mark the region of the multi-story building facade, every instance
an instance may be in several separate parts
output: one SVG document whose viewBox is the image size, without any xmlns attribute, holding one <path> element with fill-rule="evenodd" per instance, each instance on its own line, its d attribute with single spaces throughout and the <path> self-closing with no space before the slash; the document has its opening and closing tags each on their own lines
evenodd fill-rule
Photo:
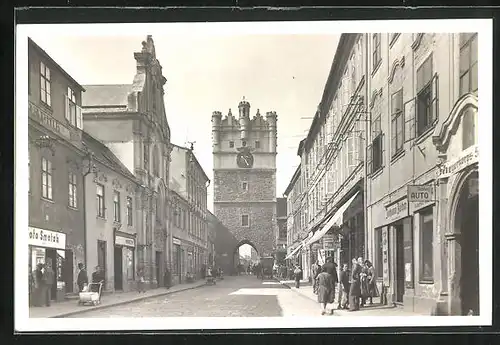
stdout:
<svg viewBox="0 0 500 345">
<path fill-rule="evenodd" d="M 399 303 L 412 310 L 427 313 L 434 309 L 440 313 L 466 315 L 471 309 L 475 315 L 479 312 L 478 264 L 477 115 L 477 34 L 428 33 L 382 34 L 376 33 L 367 35 L 368 63 L 370 77 L 367 81 L 370 98 L 371 129 L 368 136 L 367 193 L 367 212 L 369 253 L 375 264 L 377 276 L 389 303 Z M 418 190 L 428 194 L 419 198 Z"/>
<path fill-rule="evenodd" d="M 277 198 L 277 206 L 276 219 L 277 223 L 275 237 L 276 248 L 275 259 L 277 263 L 283 263 L 286 255 L 287 223 L 287 198 Z"/>
<path fill-rule="evenodd" d="M 86 155 L 81 143 L 82 135 L 81 98 L 84 88 L 69 75 L 41 48 L 32 40 L 28 38 L 28 61 L 29 65 L 28 76 L 29 99 L 28 158 L 29 179 L 28 183 L 29 197 L 29 273 L 33 272 L 39 263 L 50 263 L 54 270 L 57 281 L 52 288 L 52 299 L 62 300 L 66 294 L 78 291 L 76 280 L 78 272 L 77 263 L 86 264 L 85 250 L 83 197 L 82 193 L 83 177 L 83 159 Z M 38 302 L 31 299 L 33 286 L 30 286 L 30 302 Z"/>
<path fill-rule="evenodd" d="M 366 137 L 366 113 L 364 109 L 366 105 L 366 73 L 364 47 L 367 38 L 361 34 L 343 34 L 340 39 L 323 94 L 307 136 L 300 144 L 298 153 L 301 157 L 301 171 L 304 196 L 302 200 L 304 207 L 305 223 L 300 232 L 302 259 L 305 277 L 309 276 L 311 263 L 315 260 L 324 261 L 327 256 L 332 256 L 337 263 L 350 262 L 351 257 L 365 256 L 364 190 L 365 172 L 364 148 Z"/>
<path fill-rule="evenodd" d="M 171 159 L 171 171 L 169 183 L 169 188 L 187 201 L 188 205 L 188 209 L 179 211 L 180 222 L 186 225 L 188 232 L 188 240 L 191 246 L 187 248 L 187 269 L 189 273 L 193 274 L 199 279 L 208 262 L 208 233 L 207 216 L 208 212 L 207 203 L 207 191 L 210 181 L 196 157 L 193 151 L 193 147 L 188 148 L 172 144 Z M 176 210 L 177 206 L 174 199 L 171 206 Z"/>
<path fill-rule="evenodd" d="M 214 213 L 242 244 L 246 243 L 252 245 L 258 252 L 260 256 L 269 256 L 274 254 L 275 248 L 274 238 L 276 223 L 276 180 L 277 116 L 275 112 L 267 112 L 265 118 L 261 115 L 259 109 L 254 117 L 250 119 L 250 104 L 244 100 L 239 103 L 239 116 L 237 120 L 230 111 L 223 119 L 221 112 L 215 111 L 212 115 L 212 128 L 214 171 Z"/>
<path fill-rule="evenodd" d="M 120 160 L 129 171 L 133 173 L 143 187 L 136 201 L 137 251 L 137 266 L 144 272 L 146 283 L 153 287 L 163 284 L 164 270 L 171 265 L 171 237 L 169 233 L 167 216 L 169 171 L 170 163 L 170 130 L 166 116 L 163 96 L 166 79 L 162 74 L 162 67 L 156 58 L 153 38 L 149 35 L 142 45 L 142 50 L 133 54 L 138 66 L 132 84 L 122 85 L 88 85 L 83 99 L 84 125 L 85 131 L 105 144 Z"/>
<path fill-rule="evenodd" d="M 287 201 L 287 244 L 286 242 L 287 254 L 286 259 L 296 260 L 295 254 L 299 252 L 301 244 L 301 239 L 306 235 L 305 226 L 305 211 L 303 199 L 307 200 L 306 195 L 303 191 L 303 185 L 301 171 L 301 165 L 299 164 L 294 173 L 288 186 L 284 193 Z M 294 263 L 293 260 L 292 262 L 288 262 L 289 266 Z M 298 257 L 300 263 L 302 256 Z"/>
<path fill-rule="evenodd" d="M 101 269 L 104 275 L 104 290 L 129 291 L 135 289 L 137 267 L 136 252 L 137 235 L 136 202 L 136 195 L 141 189 L 139 182 L 135 177 L 105 145 L 83 131 L 83 143 L 88 150 L 93 153 L 91 162 L 93 166 L 92 173 L 85 175 L 85 189 L 84 193 L 85 201 L 85 223 L 86 228 L 85 237 L 87 260 L 90 273 L 97 266 Z"/>
<path fill-rule="evenodd" d="M 238 246 L 238 241 L 235 237 L 214 214 L 209 211 L 208 214 L 208 225 L 215 234 L 215 240 L 214 244 L 215 250 L 215 254 L 214 263 L 215 267 L 223 269 L 224 274 L 231 275 L 236 272 L 235 268 L 238 263 L 239 257 L 239 252 L 233 250 Z"/>
</svg>

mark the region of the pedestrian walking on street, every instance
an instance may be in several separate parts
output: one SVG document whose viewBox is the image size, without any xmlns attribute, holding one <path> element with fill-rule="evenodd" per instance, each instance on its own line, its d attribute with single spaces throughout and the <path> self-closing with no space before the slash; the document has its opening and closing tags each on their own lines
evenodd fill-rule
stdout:
<svg viewBox="0 0 500 345">
<path fill-rule="evenodd" d="M 376 284 L 375 277 L 375 272 L 373 264 L 368 260 L 365 261 L 365 262 L 367 281 L 367 288 L 368 292 L 369 304 L 372 305 L 373 303 L 373 297 L 379 297 L 380 295 Z"/>
<path fill-rule="evenodd" d="M 52 293 L 52 285 L 54 284 L 55 276 L 55 275 L 52 269 L 52 261 L 51 259 L 47 259 L 47 263 L 44 265 L 42 279 L 42 292 L 44 304 L 48 307 L 50 306 L 52 297 L 51 295 Z"/>
<path fill-rule="evenodd" d="M 145 293 L 145 286 L 144 288 L 145 282 L 144 273 L 143 268 L 139 268 L 137 275 L 138 275 L 138 280 L 137 284 L 138 288 L 138 292 L 141 293 L 141 292 Z"/>
<path fill-rule="evenodd" d="M 343 264 L 342 268 L 339 275 L 339 300 L 338 309 L 348 309 L 349 301 L 349 295 L 350 285 L 349 281 L 350 277 L 350 272 L 347 264 Z"/>
<path fill-rule="evenodd" d="M 332 274 L 328 273 L 328 268 L 322 267 L 322 272 L 318 274 L 317 278 L 318 282 L 318 301 L 322 307 L 321 314 L 324 315 L 327 313 L 326 305 L 334 302 L 334 297 L 335 291 L 332 287 L 334 287 Z M 333 314 L 333 309 L 331 309 L 329 314 Z"/>
<path fill-rule="evenodd" d="M 302 271 L 299 265 L 296 265 L 295 269 L 293 273 L 294 273 L 295 282 L 295 286 L 296 288 L 300 288 L 300 281 L 302 278 Z"/>
<path fill-rule="evenodd" d="M 354 258 L 352 260 L 352 269 L 350 285 L 349 298 L 349 311 L 355 311 L 359 310 L 360 306 L 361 288 L 360 273 L 361 275 L 361 265 L 358 264 L 358 260 Z"/>
<path fill-rule="evenodd" d="M 78 263 L 79 272 L 78 275 L 77 279 L 77 283 L 79 290 L 79 292 L 82 292 L 85 285 L 89 283 L 87 272 L 82 263 Z"/>
<path fill-rule="evenodd" d="M 321 272 L 319 264 L 317 260 L 313 263 L 313 264 L 311 268 L 313 280 L 313 293 L 317 294 L 318 286 L 318 282 L 317 278 L 318 276 Z"/>
<path fill-rule="evenodd" d="M 34 305 L 37 306 L 42 306 L 44 297 L 43 294 L 43 264 L 39 263 L 35 271 L 35 284 L 34 301 Z"/>
<path fill-rule="evenodd" d="M 166 289 L 170 289 L 171 285 L 171 274 L 168 268 L 165 268 L 164 277 L 164 281 Z M 205 274 L 206 273 L 203 273 L 203 277 Z"/>
<path fill-rule="evenodd" d="M 365 262 L 362 257 L 358 257 L 358 264 L 361 268 L 360 279 L 361 294 L 361 298 L 360 307 L 364 307 L 369 296 L 368 285 L 368 277 L 367 279 L 368 272 L 368 268 L 365 264 Z"/>
</svg>

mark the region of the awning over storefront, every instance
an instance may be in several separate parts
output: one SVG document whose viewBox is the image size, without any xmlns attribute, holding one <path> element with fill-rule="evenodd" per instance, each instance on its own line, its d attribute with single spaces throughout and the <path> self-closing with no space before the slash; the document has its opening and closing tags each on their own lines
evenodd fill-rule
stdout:
<svg viewBox="0 0 500 345">
<path fill-rule="evenodd" d="M 302 248 L 303 244 L 304 243 L 300 243 L 290 254 L 285 257 L 285 260 L 290 259 L 292 257 Z"/>
<path fill-rule="evenodd" d="M 350 205 L 359 193 L 360 192 L 356 192 L 352 197 L 339 208 L 323 227 L 321 230 L 316 231 L 312 237 L 307 241 L 306 245 L 311 245 L 319 240 L 330 230 L 332 226 L 336 225 L 340 226 L 339 221 L 342 221 L 342 217 L 344 212 Z"/>
</svg>

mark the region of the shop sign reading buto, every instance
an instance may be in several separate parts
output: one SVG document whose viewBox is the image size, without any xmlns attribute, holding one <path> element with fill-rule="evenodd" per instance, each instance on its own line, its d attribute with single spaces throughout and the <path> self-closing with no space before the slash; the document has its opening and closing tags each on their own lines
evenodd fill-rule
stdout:
<svg viewBox="0 0 500 345">
<path fill-rule="evenodd" d="M 115 244 L 117 245 L 121 245 L 131 247 L 135 247 L 135 241 L 134 239 L 116 235 L 115 240 Z"/>
<path fill-rule="evenodd" d="M 66 249 L 66 234 L 59 232 L 42 229 L 39 228 L 29 227 L 29 233 L 28 244 L 34 246 L 41 247 L 54 248 L 62 250 Z"/>
<path fill-rule="evenodd" d="M 408 185 L 408 189 L 407 196 L 409 202 L 431 202 L 435 201 L 435 188 L 433 184 L 428 185 Z"/>
</svg>

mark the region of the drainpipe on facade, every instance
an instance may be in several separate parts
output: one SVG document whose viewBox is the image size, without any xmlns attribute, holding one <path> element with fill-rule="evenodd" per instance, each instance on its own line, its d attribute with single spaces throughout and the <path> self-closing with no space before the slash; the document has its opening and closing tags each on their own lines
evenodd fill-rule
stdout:
<svg viewBox="0 0 500 345">
<path fill-rule="evenodd" d="M 89 174 L 97 171 L 94 162 L 94 153 L 86 149 L 86 153 L 82 160 L 88 160 L 88 167 L 83 174 L 83 179 L 82 183 L 83 187 L 82 195 L 83 199 L 82 207 L 83 215 L 84 215 L 83 219 L 84 241 L 85 241 L 84 246 L 84 266 L 86 270 L 88 270 L 87 263 L 87 229 L 86 214 L 87 216 L 86 209 L 86 179 Z"/>
<path fill-rule="evenodd" d="M 371 113 L 368 108 L 369 100 L 368 98 L 369 94 L 369 85 L 370 81 L 369 74 L 369 69 L 368 58 L 369 54 L 368 50 L 369 34 L 365 34 L 365 59 L 364 63 L 365 67 L 365 74 L 366 78 L 365 87 L 365 98 L 363 106 L 363 109 L 365 117 L 365 129 L 364 152 L 365 150 L 364 159 L 364 165 L 363 188 L 364 220 L 365 254 L 365 258 L 369 259 L 368 258 L 369 254 L 368 247 L 369 241 L 368 230 L 369 232 L 367 219 L 371 214 L 369 215 L 367 211 L 368 202 L 367 198 L 368 180 L 368 174 L 367 153 L 369 128 L 371 123 Z M 372 263 L 374 258 L 371 258 Z"/>
</svg>

